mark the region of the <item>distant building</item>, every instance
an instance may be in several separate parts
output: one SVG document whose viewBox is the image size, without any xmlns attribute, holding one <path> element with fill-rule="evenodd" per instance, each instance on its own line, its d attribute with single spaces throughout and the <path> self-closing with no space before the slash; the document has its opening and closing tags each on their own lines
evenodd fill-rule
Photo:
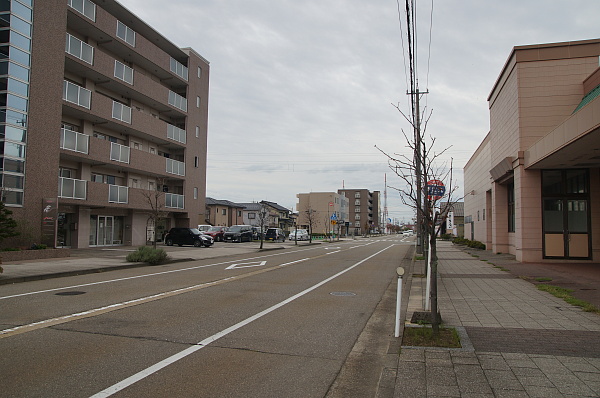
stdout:
<svg viewBox="0 0 600 398">
<path fill-rule="evenodd" d="M 451 202 L 449 208 L 448 216 L 446 220 L 442 226 L 442 233 L 448 234 L 459 237 L 464 237 L 464 202 Z M 440 209 L 445 209 L 448 202 L 439 202 Z"/>
<path fill-rule="evenodd" d="M 344 235 L 347 233 L 346 225 L 349 220 L 349 201 L 343 194 L 332 192 L 311 192 L 297 194 L 298 202 L 296 206 L 298 213 L 297 223 L 299 228 L 309 229 L 309 210 L 312 215 L 312 233 L 330 233 L 331 231 Z"/>
<path fill-rule="evenodd" d="M 366 189 L 341 189 L 337 192 L 346 196 L 349 201 L 349 212 L 350 232 L 359 235 L 376 232 L 381 232 L 380 223 L 381 218 L 380 214 L 381 210 L 380 203 L 380 191 L 370 191 Z"/>
<path fill-rule="evenodd" d="M 493 252 L 512 253 L 521 262 L 536 262 L 556 259 L 600 262 L 600 131 L 600 39 L 522 46 L 513 48 L 488 98 L 490 113 L 490 131 L 464 168 L 465 182 L 465 237 L 483 242 Z"/>
<path fill-rule="evenodd" d="M 243 224 L 243 212 L 244 206 L 227 200 L 218 200 L 208 197 L 206 199 L 206 221 L 209 225 L 218 226 L 229 226 Z"/>
<path fill-rule="evenodd" d="M 280 228 L 285 231 L 290 232 L 294 223 L 295 218 L 292 217 L 291 210 L 284 207 L 274 202 L 264 201 L 264 200 L 260 202 L 238 203 L 238 205 L 243 206 L 243 223 L 247 225 L 260 226 L 260 212 L 265 211 L 265 226 L 268 227 Z"/>
</svg>

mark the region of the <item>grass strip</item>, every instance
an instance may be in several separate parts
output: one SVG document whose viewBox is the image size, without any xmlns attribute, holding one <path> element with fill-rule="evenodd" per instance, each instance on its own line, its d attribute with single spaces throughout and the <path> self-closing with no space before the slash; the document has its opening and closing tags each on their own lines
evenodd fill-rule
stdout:
<svg viewBox="0 0 600 398">
<path fill-rule="evenodd" d="M 600 314 L 600 309 L 589 303 L 585 301 L 576 298 L 572 296 L 573 290 L 552 285 L 544 284 L 538 284 L 536 286 L 538 290 L 544 291 L 549 293 L 558 298 L 562 299 L 569 304 L 581 307 L 583 311 L 595 313 Z"/>
</svg>

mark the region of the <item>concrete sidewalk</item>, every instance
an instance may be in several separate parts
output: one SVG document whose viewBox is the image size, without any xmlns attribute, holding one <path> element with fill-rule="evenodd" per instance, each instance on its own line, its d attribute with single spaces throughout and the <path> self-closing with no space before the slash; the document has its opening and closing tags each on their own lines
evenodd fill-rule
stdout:
<svg viewBox="0 0 600 398">
<path fill-rule="evenodd" d="M 600 315 L 586 312 L 535 288 L 533 284 L 513 274 L 494 267 L 493 260 L 482 254 L 479 258 L 448 243 L 440 241 L 438 245 L 439 266 L 438 301 L 444 325 L 456 327 L 460 331 L 463 349 L 455 349 L 402 347 L 398 360 L 394 397 L 600 397 Z M 412 277 L 406 319 L 410 321 L 413 311 L 423 311 L 426 278 Z M 424 273 L 424 261 L 417 261 L 411 275 Z"/>
</svg>

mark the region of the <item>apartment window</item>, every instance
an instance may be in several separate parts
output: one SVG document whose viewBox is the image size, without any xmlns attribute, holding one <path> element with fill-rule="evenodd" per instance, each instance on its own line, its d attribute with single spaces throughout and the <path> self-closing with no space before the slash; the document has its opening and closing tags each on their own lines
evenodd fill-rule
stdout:
<svg viewBox="0 0 600 398">
<path fill-rule="evenodd" d="M 355 207 L 355 213 L 360 213 L 360 207 Z"/>
<path fill-rule="evenodd" d="M 237 217 L 241 217 L 242 216 L 242 212 L 243 211 L 239 210 L 237 212 Z"/>
<path fill-rule="evenodd" d="M 96 4 L 89 0 L 67 0 L 67 4 L 74 9 L 91 20 L 95 22 L 96 8 Z"/>
<path fill-rule="evenodd" d="M 127 83 L 133 85 L 133 77 L 134 69 L 116 60 L 115 61 L 114 76 L 119 79 L 126 82 Z"/>
<path fill-rule="evenodd" d="M 221 213 L 224 217 L 227 213 L 227 210 L 225 208 L 223 209 L 222 209 Z"/>
<path fill-rule="evenodd" d="M 193 192 L 193 197 L 194 199 L 198 199 L 198 188 L 196 187 L 194 187 Z"/>
<path fill-rule="evenodd" d="M 360 192 L 356 192 L 355 194 L 355 198 L 358 198 L 359 200 L 360 196 Z"/>
<path fill-rule="evenodd" d="M 361 224 L 360 226 L 360 221 L 356 222 L 355 221 L 355 226 L 356 228 L 360 228 Z"/>
<path fill-rule="evenodd" d="M 186 112 L 187 112 L 187 99 L 184 97 L 170 90 L 169 89 L 168 99 L 168 103 L 173 106 Z"/>
<path fill-rule="evenodd" d="M 148 181 L 148 190 L 155 191 L 156 189 L 156 185 L 154 181 Z"/>
<path fill-rule="evenodd" d="M 112 118 L 131 124 L 131 108 L 119 102 L 113 100 Z"/>
<path fill-rule="evenodd" d="M 355 200 L 355 206 L 360 206 L 360 200 Z"/>
<path fill-rule="evenodd" d="M 185 144 L 186 142 L 186 131 L 173 125 L 167 123 L 167 138 L 171 139 L 175 141 L 180 142 Z"/>
<path fill-rule="evenodd" d="M 195 134 L 196 138 L 199 138 L 199 126 L 196 126 L 195 129 Z"/>
<path fill-rule="evenodd" d="M 507 199 L 508 221 L 508 232 L 515 232 L 515 226 L 516 222 L 515 217 L 515 202 L 514 183 L 510 183 L 507 188 Z"/>
<path fill-rule="evenodd" d="M 96 174 L 92 173 L 91 177 L 91 181 L 93 182 L 102 183 L 104 182 L 104 176 L 100 174 Z"/>
<path fill-rule="evenodd" d="M 199 65 L 197 69 L 197 74 L 198 78 L 201 78 L 202 73 L 202 69 Z"/>
<path fill-rule="evenodd" d="M 178 61 L 171 57 L 170 62 L 170 68 L 171 72 L 172 72 L 183 78 L 183 79 L 187 81 L 188 79 L 188 68 Z"/>
<path fill-rule="evenodd" d="M 94 48 L 90 45 L 84 42 L 76 37 L 71 35 L 68 32 L 66 35 L 66 46 L 65 51 L 69 54 L 86 62 L 93 65 L 93 52 Z"/>
<path fill-rule="evenodd" d="M 199 160 L 198 156 L 195 156 L 194 159 L 194 167 L 197 168 L 199 167 Z"/>
<path fill-rule="evenodd" d="M 124 41 L 133 47 L 135 47 L 135 31 L 134 31 L 126 25 L 122 23 L 123 22 L 117 20 L 117 25 L 116 36 Z"/>
<path fill-rule="evenodd" d="M 360 214 L 356 213 L 358 214 L 355 214 L 355 220 L 360 220 Z"/>
<path fill-rule="evenodd" d="M 198 109 L 200 106 L 200 101 L 201 103 L 200 96 L 197 96 L 196 101 L 196 105 Z"/>
<path fill-rule="evenodd" d="M 256 217 L 256 213 L 248 213 L 248 219 L 255 219 Z"/>
<path fill-rule="evenodd" d="M 105 181 L 108 185 L 109 184 L 115 185 L 116 183 L 116 177 L 111 175 L 106 175 L 105 177 Z"/>
<path fill-rule="evenodd" d="M 64 80 L 63 87 L 63 99 L 67 101 L 89 109 L 90 109 L 91 105 L 91 91 L 69 81 Z"/>
</svg>

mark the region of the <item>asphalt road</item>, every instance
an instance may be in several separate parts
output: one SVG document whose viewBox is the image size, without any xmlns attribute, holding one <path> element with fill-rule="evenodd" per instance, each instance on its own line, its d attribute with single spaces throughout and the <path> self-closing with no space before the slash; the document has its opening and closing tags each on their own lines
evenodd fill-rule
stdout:
<svg viewBox="0 0 600 398">
<path fill-rule="evenodd" d="M 384 237 L 380 239 L 349 241 L 188 262 L 0 286 L 0 397 L 317 397 L 334 396 L 333 388 L 345 388 L 336 379 L 346 359 L 393 279 L 410 243 L 401 241 L 402 237 Z"/>
</svg>

